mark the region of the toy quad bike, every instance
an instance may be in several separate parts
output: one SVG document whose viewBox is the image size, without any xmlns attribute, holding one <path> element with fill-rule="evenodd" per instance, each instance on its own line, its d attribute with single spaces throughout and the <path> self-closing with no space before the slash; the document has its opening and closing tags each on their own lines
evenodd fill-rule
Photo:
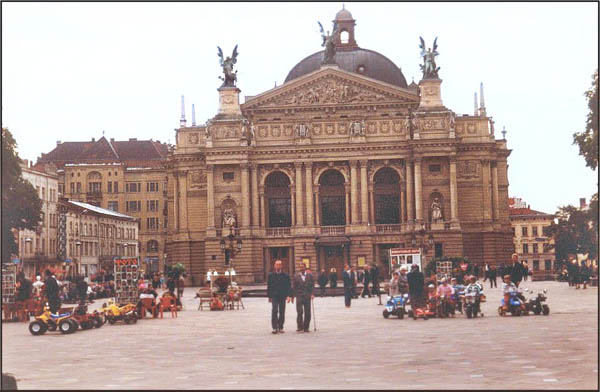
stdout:
<svg viewBox="0 0 600 392">
<path fill-rule="evenodd" d="M 108 302 L 108 306 L 105 302 L 101 310 L 105 317 L 105 322 L 108 321 L 111 325 L 116 323 L 118 321 L 123 320 L 127 324 L 136 323 L 138 318 L 136 311 L 136 305 L 130 303 L 120 307 L 118 306 L 112 300 Z"/>
<path fill-rule="evenodd" d="M 99 328 L 105 323 L 101 315 L 97 310 L 92 313 L 87 313 L 88 308 L 87 305 L 81 304 L 75 308 L 72 314 L 72 316 L 77 322 L 81 328 L 81 329 L 85 330 L 93 328 Z"/>
<path fill-rule="evenodd" d="M 508 310 L 513 316 L 528 315 L 528 311 L 523 301 L 521 293 L 517 292 L 511 292 L 508 305 Z M 504 307 L 505 305 L 505 301 L 503 297 L 501 300 L 501 305 L 498 309 L 499 316 L 506 316 L 506 311 Z"/>
<path fill-rule="evenodd" d="M 537 293 L 537 297 L 534 292 L 527 289 L 523 289 L 531 294 L 528 300 L 525 304 L 526 308 L 530 311 L 537 315 L 541 314 L 546 315 L 550 314 L 550 309 L 548 305 L 543 303 L 547 300 L 546 294 L 548 290 L 544 289 L 541 293 Z"/>
<path fill-rule="evenodd" d="M 41 335 L 49 331 L 54 331 L 58 328 L 61 333 L 66 334 L 70 334 L 76 332 L 78 328 L 78 324 L 72 317 L 72 313 L 52 314 L 47 304 L 45 305 L 42 315 L 36 316 L 34 321 L 30 322 L 29 326 L 29 330 L 32 335 Z"/>
<path fill-rule="evenodd" d="M 388 297 L 387 302 L 383 311 L 383 317 L 387 319 L 391 315 L 396 315 L 399 319 L 403 319 L 405 314 L 408 314 L 409 317 L 412 317 L 412 310 L 406 311 L 406 306 L 409 302 L 409 297 L 407 293 L 403 295 L 399 295 L 392 297 Z"/>
</svg>

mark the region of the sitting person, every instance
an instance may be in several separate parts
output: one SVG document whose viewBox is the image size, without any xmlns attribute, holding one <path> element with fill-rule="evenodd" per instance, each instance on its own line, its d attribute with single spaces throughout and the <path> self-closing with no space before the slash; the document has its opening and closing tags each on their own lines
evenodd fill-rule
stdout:
<svg viewBox="0 0 600 392">
<path fill-rule="evenodd" d="M 431 310 L 436 308 L 437 303 L 437 297 L 436 290 L 434 284 L 430 284 L 428 285 L 427 296 L 427 301 L 426 306 Z"/>
<path fill-rule="evenodd" d="M 218 293 L 213 293 L 213 297 L 211 302 L 210 305 L 210 310 L 213 311 L 224 310 L 224 306 L 217 294 Z"/>
<path fill-rule="evenodd" d="M 454 290 L 453 287 L 448 284 L 447 280 L 444 276 L 441 280 L 441 284 L 438 286 L 437 291 L 437 296 L 441 296 L 443 295 L 449 298 L 454 294 Z"/>
<path fill-rule="evenodd" d="M 511 276 L 506 274 L 503 278 L 504 282 L 502 287 L 504 298 L 504 302 L 503 309 L 508 312 L 508 306 L 510 299 L 511 294 L 514 293 L 518 293 L 518 291 L 517 287 L 511 280 Z"/>
</svg>

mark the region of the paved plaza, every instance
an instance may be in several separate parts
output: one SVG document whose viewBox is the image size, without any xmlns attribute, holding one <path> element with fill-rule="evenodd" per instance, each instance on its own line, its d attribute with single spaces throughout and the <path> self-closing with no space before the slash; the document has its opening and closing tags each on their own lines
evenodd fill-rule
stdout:
<svg viewBox="0 0 600 392">
<path fill-rule="evenodd" d="M 353 300 L 351 309 L 344 308 L 343 297 L 315 298 L 317 332 L 295 333 L 295 306 L 287 306 L 285 334 L 271 335 L 270 306 L 266 298 L 244 298 L 245 310 L 216 312 L 198 311 L 193 289 L 186 288 L 184 298 L 185 309 L 174 319 L 166 313 L 164 319 L 144 319 L 133 325 L 118 324 L 68 335 L 49 332 L 42 336 L 31 336 L 25 323 L 2 323 L 2 371 L 15 374 L 20 389 L 352 389 L 598 389 L 598 288 L 578 290 L 557 282 L 524 282 L 521 286 L 536 289 L 548 288 L 550 316 L 500 317 L 496 312 L 501 294 L 499 289 L 490 289 L 486 282 L 487 303 L 482 304 L 485 318 L 469 319 L 459 314 L 453 319 L 383 319 L 377 298 Z M 100 300 L 91 307 L 101 306 Z"/>
</svg>

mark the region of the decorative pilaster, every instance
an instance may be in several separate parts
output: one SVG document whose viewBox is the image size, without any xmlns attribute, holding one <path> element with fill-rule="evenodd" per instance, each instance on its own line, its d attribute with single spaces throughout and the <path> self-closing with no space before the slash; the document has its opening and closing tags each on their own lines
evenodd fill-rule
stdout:
<svg viewBox="0 0 600 392">
<path fill-rule="evenodd" d="M 369 221 L 371 224 L 375 224 L 375 216 L 374 195 L 374 191 L 373 184 L 369 184 L 369 204 L 370 208 L 369 215 Z"/>
<path fill-rule="evenodd" d="M 188 214 L 187 191 L 187 171 L 179 171 L 179 177 L 182 183 L 180 184 L 181 200 L 181 211 L 182 213 L 180 219 L 180 224 L 182 229 L 187 231 L 189 226 L 188 225 Z"/>
<path fill-rule="evenodd" d="M 179 231 L 179 208 L 180 210 L 179 201 L 179 186 L 178 173 L 176 170 L 173 174 L 174 180 L 174 223 L 175 231 Z"/>
<path fill-rule="evenodd" d="M 260 211 L 261 222 L 259 222 L 259 226 L 264 228 L 268 225 L 266 213 L 265 204 L 264 186 L 260 185 L 259 188 L 260 209 L 261 213 Z"/>
<path fill-rule="evenodd" d="M 415 193 L 415 210 L 416 220 L 421 223 L 423 219 L 422 208 L 422 190 L 421 167 L 421 158 L 414 159 L 414 170 L 415 190 L 414 195 Z"/>
<path fill-rule="evenodd" d="M 241 198 L 242 218 L 241 227 L 250 227 L 250 199 L 249 176 L 249 167 L 248 163 L 241 163 L 241 191 L 242 193 Z"/>
<path fill-rule="evenodd" d="M 492 176 L 492 187 L 493 209 L 493 218 L 496 222 L 499 218 L 499 202 L 498 179 L 498 175 L 497 162 L 493 161 L 491 164 Z"/>
<path fill-rule="evenodd" d="M 296 223 L 299 227 L 304 225 L 304 212 L 302 192 L 302 162 L 297 162 L 294 164 L 295 168 L 295 176 L 296 198 Z"/>
<path fill-rule="evenodd" d="M 345 219 L 346 225 L 350 224 L 350 184 L 344 184 L 345 194 Z"/>
<path fill-rule="evenodd" d="M 315 213 L 316 225 L 319 226 L 321 225 L 320 212 L 320 206 L 319 189 L 319 185 L 315 185 L 314 189 L 315 197 Z"/>
<path fill-rule="evenodd" d="M 296 200 L 295 193 L 297 188 L 293 185 L 290 190 L 291 200 L 291 221 L 292 219 L 291 225 L 294 226 L 296 225 Z"/>
<path fill-rule="evenodd" d="M 483 207 L 483 218 L 486 222 L 492 219 L 492 214 L 491 185 L 490 160 L 481 160 L 482 167 L 482 171 Z"/>
<path fill-rule="evenodd" d="M 406 200 L 407 218 L 410 223 L 414 220 L 414 211 L 413 207 L 414 191 L 413 175 L 412 172 L 413 164 L 410 160 L 405 167 L 406 173 L 406 183 L 407 195 Z"/>
<path fill-rule="evenodd" d="M 258 180 L 258 168 L 256 164 L 252 164 L 251 167 L 251 187 L 252 209 L 252 226 L 258 227 L 260 226 L 259 217 L 259 203 Z"/>
<path fill-rule="evenodd" d="M 361 196 L 361 222 L 364 224 L 368 223 L 369 219 L 368 218 L 368 195 L 367 170 L 368 160 L 360 160 Z"/>
<path fill-rule="evenodd" d="M 355 224 L 358 223 L 358 186 L 357 167 L 358 161 L 350 161 L 351 185 L 351 224 Z"/>
<path fill-rule="evenodd" d="M 307 220 L 306 224 L 309 226 L 314 226 L 313 196 L 312 167 L 312 162 L 305 162 L 306 178 L 306 202 Z"/>
<path fill-rule="evenodd" d="M 214 217 L 214 165 L 206 165 L 207 185 L 207 224 L 208 228 L 215 228 Z"/>
<path fill-rule="evenodd" d="M 456 160 L 454 157 L 450 157 L 450 192 L 451 214 L 451 221 L 455 221 L 458 220 L 458 206 L 457 183 L 456 164 Z"/>
<path fill-rule="evenodd" d="M 406 221 L 406 211 L 405 200 L 406 198 L 405 191 L 404 189 L 400 189 L 400 222 L 403 223 Z"/>
</svg>

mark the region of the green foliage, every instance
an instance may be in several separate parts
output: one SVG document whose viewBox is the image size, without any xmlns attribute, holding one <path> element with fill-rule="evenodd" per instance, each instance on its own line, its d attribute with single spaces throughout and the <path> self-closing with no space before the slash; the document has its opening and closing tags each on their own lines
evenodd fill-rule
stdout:
<svg viewBox="0 0 600 392">
<path fill-rule="evenodd" d="M 18 156 L 16 152 L 17 144 L 9 130 L 6 128 L 2 128 L 2 243 L 2 255 L 4 263 L 10 259 L 11 254 L 18 254 L 18 245 L 15 240 L 13 230 L 27 229 L 32 230 L 36 229 L 41 220 L 42 203 L 35 188 L 28 182 L 23 179 Z"/>
<path fill-rule="evenodd" d="M 596 259 L 598 252 L 598 199 L 597 194 L 593 197 L 589 210 L 582 211 L 575 207 L 570 205 L 564 207 L 560 207 L 556 214 L 559 223 L 552 222 L 552 224 L 544 229 L 544 234 L 548 236 L 553 236 L 555 242 L 554 246 L 556 259 L 560 264 L 568 261 L 568 255 L 587 254 L 590 259 Z"/>
<path fill-rule="evenodd" d="M 598 69 L 592 76 L 592 87 L 584 93 L 588 100 L 589 112 L 587 116 L 585 131 L 573 134 L 573 144 L 578 144 L 580 151 L 580 153 L 585 159 L 587 166 L 594 170 L 598 167 L 599 152 L 598 147 L 598 107 L 599 103 L 598 94 Z"/>
<path fill-rule="evenodd" d="M 185 267 L 182 263 L 177 263 L 177 264 L 170 266 L 167 267 L 167 276 L 171 277 L 175 279 L 179 279 L 180 276 L 185 274 Z"/>
<path fill-rule="evenodd" d="M 456 268 L 460 268 L 460 263 L 464 262 L 468 264 L 470 263 L 467 257 L 450 257 L 444 256 L 440 258 L 435 258 L 431 260 L 424 268 L 423 272 L 425 276 L 430 276 L 436 273 L 436 262 L 441 261 L 451 261 L 453 270 Z"/>
</svg>

